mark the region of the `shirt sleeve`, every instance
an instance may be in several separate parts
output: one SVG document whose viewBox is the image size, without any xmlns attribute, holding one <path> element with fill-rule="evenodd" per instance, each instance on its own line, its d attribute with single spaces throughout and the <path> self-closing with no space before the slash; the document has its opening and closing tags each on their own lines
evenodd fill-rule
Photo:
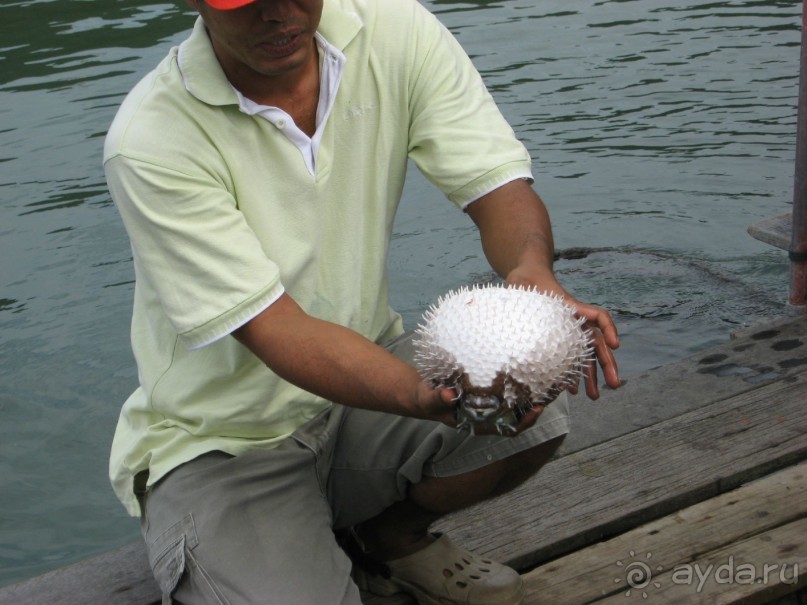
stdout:
<svg viewBox="0 0 807 605">
<path fill-rule="evenodd" d="M 161 166 L 146 160 L 118 155 L 106 161 L 105 169 L 110 192 L 118 208 L 131 241 L 138 284 L 149 291 L 188 348 L 199 348 L 228 334 L 266 308 L 284 292 L 278 266 L 266 256 L 257 237 L 238 208 L 234 198 L 225 187 L 209 176 L 189 174 L 178 169 Z"/>
<path fill-rule="evenodd" d="M 532 180 L 530 155 L 502 115 L 473 64 L 454 37 L 436 18 L 417 5 L 412 47 L 417 49 L 413 68 L 414 76 L 410 82 L 410 121 L 409 156 L 428 179 L 435 184 L 456 204 L 462 207 L 505 183 L 520 178 Z"/>
</svg>

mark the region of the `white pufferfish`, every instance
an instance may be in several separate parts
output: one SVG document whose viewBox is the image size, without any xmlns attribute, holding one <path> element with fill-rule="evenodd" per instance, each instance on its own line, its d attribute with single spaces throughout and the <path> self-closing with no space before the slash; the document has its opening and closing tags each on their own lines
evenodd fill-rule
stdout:
<svg viewBox="0 0 807 605">
<path fill-rule="evenodd" d="M 490 285 L 465 287 L 442 296 L 423 316 L 423 323 L 416 328 L 414 362 L 422 377 L 434 386 L 454 388 L 458 394 L 456 413 L 458 426 L 476 432 L 481 427 L 491 427 L 501 433 L 514 431 L 526 410 L 537 405 L 547 405 L 564 387 L 576 382 L 593 353 L 591 331 L 583 329 L 584 319 L 575 317 L 574 312 L 560 297 L 530 288 Z"/>
</svg>

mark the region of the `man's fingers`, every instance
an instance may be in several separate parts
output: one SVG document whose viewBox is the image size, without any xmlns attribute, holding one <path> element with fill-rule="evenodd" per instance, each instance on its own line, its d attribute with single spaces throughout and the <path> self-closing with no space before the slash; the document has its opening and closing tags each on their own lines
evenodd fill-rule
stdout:
<svg viewBox="0 0 807 605">
<path fill-rule="evenodd" d="M 603 334 L 597 327 L 593 327 L 591 331 L 593 340 L 592 345 L 594 352 L 594 358 L 584 367 L 584 376 L 586 395 L 592 399 L 596 399 L 600 396 L 598 381 L 598 364 L 602 369 L 604 381 L 611 388 L 618 388 L 621 384 L 619 379 L 617 361 L 607 335 Z M 616 338 L 616 330 L 614 326 L 612 333 L 613 338 Z M 572 394 L 576 394 L 577 390 L 568 389 Z"/>
<path fill-rule="evenodd" d="M 587 366 L 585 370 L 585 387 L 587 396 L 594 401 L 599 398 L 599 391 L 597 377 L 597 360 L 592 360 Z"/>
<path fill-rule="evenodd" d="M 586 327 L 592 330 L 592 332 L 600 332 L 603 336 L 606 343 L 612 349 L 617 349 L 619 346 L 619 337 L 617 327 L 610 314 L 603 308 L 574 301 L 573 305 L 578 316 L 586 320 Z"/>
<path fill-rule="evenodd" d="M 518 433 L 519 433 L 533 426 L 543 411 L 545 406 L 541 405 L 535 405 L 535 406 L 526 410 L 518 426 Z"/>
<path fill-rule="evenodd" d="M 619 346 L 619 339 L 617 327 L 609 313 L 603 310 L 599 310 L 601 311 L 597 318 L 597 326 L 604 338 L 605 342 L 610 349 L 617 349 Z"/>
<path fill-rule="evenodd" d="M 457 400 L 457 393 L 454 389 L 448 388 L 443 387 L 438 389 L 439 396 L 442 403 L 451 407 L 455 407 Z"/>
<path fill-rule="evenodd" d="M 605 382 L 610 388 L 617 388 L 621 385 L 618 373 L 618 368 L 613 349 L 608 343 L 606 337 L 600 333 L 595 332 L 595 341 L 594 346 L 596 359 L 602 369 Z"/>
</svg>

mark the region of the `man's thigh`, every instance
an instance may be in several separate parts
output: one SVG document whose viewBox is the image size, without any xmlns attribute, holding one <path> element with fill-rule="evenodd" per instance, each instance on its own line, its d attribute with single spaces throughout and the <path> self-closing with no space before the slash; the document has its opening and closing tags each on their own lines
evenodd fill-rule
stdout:
<svg viewBox="0 0 807 605">
<path fill-rule="evenodd" d="M 542 412 L 534 426 L 515 437 L 494 435 L 476 436 L 436 422 L 390 415 L 366 410 L 346 408 L 341 411 L 342 419 L 332 456 L 327 491 L 334 518 L 334 528 L 341 529 L 352 526 L 376 516 L 395 502 L 405 498 L 410 485 L 418 482 L 424 477 L 449 477 L 470 472 L 569 433 L 568 397 L 563 393 Z"/>
<path fill-rule="evenodd" d="M 331 515 L 317 476 L 314 454 L 290 438 L 284 445 L 273 450 L 251 452 L 235 458 L 219 453 L 208 454 L 180 467 L 160 482 L 147 497 L 143 530 L 152 567 L 164 593 L 181 603 L 278 604 L 320 605 L 326 603 L 359 605 L 359 593 L 350 578 L 351 562 L 336 543 L 331 528 Z"/>
</svg>

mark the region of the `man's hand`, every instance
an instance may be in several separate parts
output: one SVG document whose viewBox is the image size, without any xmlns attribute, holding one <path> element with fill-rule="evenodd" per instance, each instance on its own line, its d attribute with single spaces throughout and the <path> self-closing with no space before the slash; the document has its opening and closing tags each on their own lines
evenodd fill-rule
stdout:
<svg viewBox="0 0 807 605">
<path fill-rule="evenodd" d="M 425 382 L 421 381 L 418 385 L 417 390 L 418 391 L 414 398 L 417 402 L 417 409 L 421 411 L 412 415 L 426 419 L 435 420 L 452 427 L 457 427 L 455 412 L 458 404 L 456 393 L 453 389 L 440 387 L 434 388 L 429 385 Z"/>
<path fill-rule="evenodd" d="M 598 373 L 597 364 L 601 367 L 606 385 L 615 390 L 621 384 L 614 352 L 619 346 L 619 341 L 616 327 L 609 313 L 603 309 L 598 307 L 581 303 L 567 295 L 565 299 L 565 303 L 574 308 L 577 316 L 586 319 L 583 327 L 591 332 L 593 340 L 592 344 L 595 354 L 594 358 L 589 364 L 585 372 L 585 390 L 590 399 L 599 399 Z M 577 386 L 567 389 L 573 394 L 577 394 Z"/>
<path fill-rule="evenodd" d="M 599 395 L 597 364 L 601 366 L 606 384 L 613 389 L 620 385 L 617 365 L 613 351 L 619 347 L 617 330 L 609 313 L 601 308 L 578 301 L 559 285 L 552 270 L 554 243 L 548 214 L 542 201 L 526 182 L 519 180 L 502 186 L 469 205 L 466 210 L 479 228 L 485 254 L 494 270 L 505 279 L 508 285 L 535 288 L 539 291 L 552 293 L 563 297 L 565 302 L 574 309 L 577 316 L 585 319 L 584 328 L 591 331 L 595 356 L 585 372 L 585 390 L 590 398 L 597 399 Z M 573 394 L 577 392 L 577 385 L 568 389 Z"/>
<path fill-rule="evenodd" d="M 456 426 L 454 411 L 456 404 L 454 391 L 450 389 L 435 389 L 423 381 L 414 367 L 402 361 L 381 347 L 348 328 L 316 318 L 305 313 L 289 295 L 283 294 L 280 298 L 253 319 L 233 332 L 233 336 L 250 350 L 281 378 L 327 400 L 348 406 L 438 421 L 451 426 Z"/>
<path fill-rule="evenodd" d="M 563 297 L 564 303 L 574 309 L 576 317 L 585 319 L 583 327 L 591 332 L 594 357 L 585 370 L 585 390 L 590 399 L 599 399 L 598 364 L 602 369 L 604 379 L 607 386 L 615 390 L 621 383 L 618 373 L 618 368 L 614 352 L 619 346 L 618 332 L 614 321 L 606 310 L 596 306 L 582 303 L 576 299 L 560 286 L 554 278 L 548 279 L 544 276 L 543 283 L 537 283 L 526 274 L 522 268 L 516 268 L 507 278 L 508 285 L 524 287 L 534 287 L 539 291 Z M 571 394 L 576 394 L 578 390 L 577 385 L 567 388 Z"/>
</svg>

